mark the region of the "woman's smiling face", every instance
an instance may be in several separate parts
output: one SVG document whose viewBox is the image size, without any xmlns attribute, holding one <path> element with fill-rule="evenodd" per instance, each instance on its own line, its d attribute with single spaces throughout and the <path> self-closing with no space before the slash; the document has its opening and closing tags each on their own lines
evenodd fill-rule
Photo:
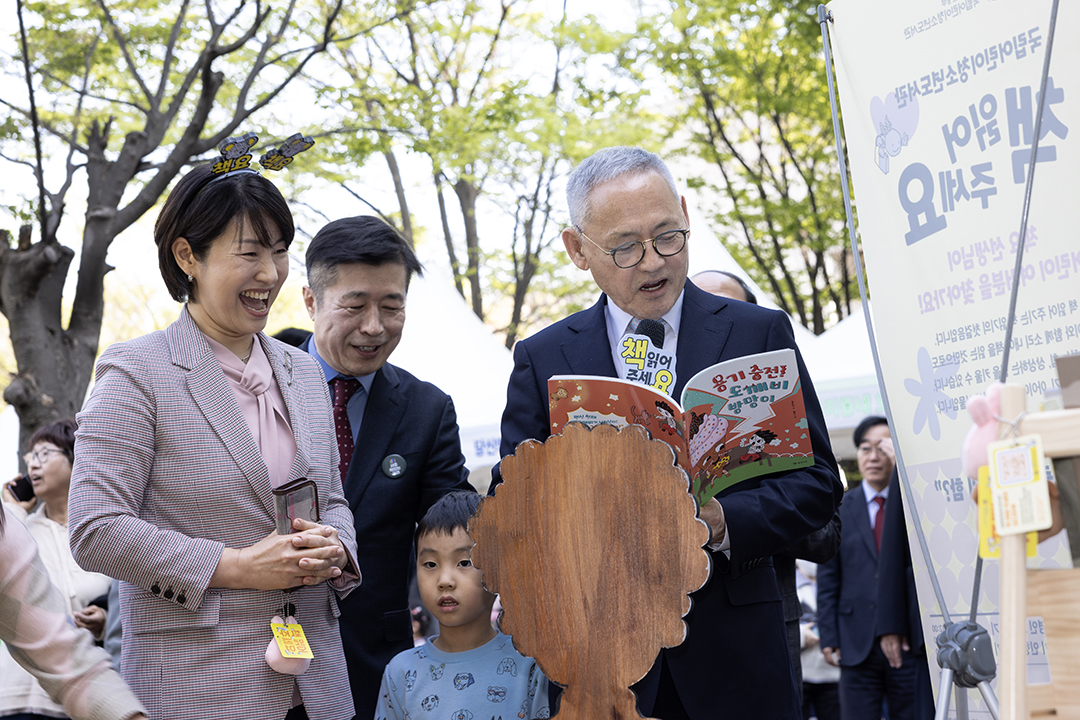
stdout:
<svg viewBox="0 0 1080 720">
<path fill-rule="evenodd" d="M 223 234 L 216 238 L 201 261 L 194 258 L 186 241 L 182 237 L 176 241 L 174 248 L 179 266 L 194 278 L 195 298 L 189 305 L 189 311 L 199 328 L 210 337 L 233 350 L 243 349 L 252 335 L 264 329 L 269 311 L 287 277 L 289 268 L 288 250 L 277 229 L 271 226 L 273 244 L 267 248 L 253 233 L 249 222 L 245 219 L 232 222 Z"/>
</svg>

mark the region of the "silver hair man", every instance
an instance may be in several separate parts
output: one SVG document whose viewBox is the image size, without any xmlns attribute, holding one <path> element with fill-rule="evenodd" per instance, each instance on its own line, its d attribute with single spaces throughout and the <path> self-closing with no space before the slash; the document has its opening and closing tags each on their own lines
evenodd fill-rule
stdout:
<svg viewBox="0 0 1080 720">
<path fill-rule="evenodd" d="M 566 192 L 572 226 L 579 229 L 589 221 L 590 212 L 589 195 L 596 186 L 628 174 L 639 174 L 649 172 L 655 172 L 663 178 L 676 198 L 680 197 L 674 178 L 664 161 L 657 155 L 641 148 L 628 146 L 616 146 L 601 150 L 580 163 L 570 176 Z"/>
</svg>

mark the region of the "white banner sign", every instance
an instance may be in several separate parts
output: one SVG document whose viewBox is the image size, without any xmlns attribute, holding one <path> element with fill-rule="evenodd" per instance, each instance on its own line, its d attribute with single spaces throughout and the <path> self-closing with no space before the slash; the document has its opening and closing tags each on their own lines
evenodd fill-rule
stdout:
<svg viewBox="0 0 1080 720">
<path fill-rule="evenodd" d="M 830 28 L 859 225 L 873 300 L 873 313 L 885 385 L 902 454 L 948 610 L 954 620 L 964 620 L 969 612 L 977 550 L 977 510 L 969 495 L 973 484 L 961 474 L 960 447 L 970 423 L 966 401 L 999 377 L 1012 278 L 1050 18 L 1050 0 L 836 0 L 828 5 L 835 19 Z M 1015 326 L 1009 358 L 1008 381 L 1023 384 L 1035 402 L 1056 387 L 1055 356 L 1080 352 L 1080 242 L 1076 228 L 1080 189 L 1076 174 L 1080 163 L 1080 2 L 1061 2 L 1044 109 Z M 932 674 L 937 682 L 934 639 L 943 625 L 923 557 L 911 532 L 912 552 Z M 997 643 L 999 570 L 995 560 L 984 567 L 978 619 Z M 1045 682 L 1049 671 L 1038 621 L 1029 642 L 1029 680 Z M 1069 553 L 1060 536 L 1040 546 L 1034 566 L 1068 565 Z M 974 692 L 971 717 L 989 716 Z"/>
</svg>

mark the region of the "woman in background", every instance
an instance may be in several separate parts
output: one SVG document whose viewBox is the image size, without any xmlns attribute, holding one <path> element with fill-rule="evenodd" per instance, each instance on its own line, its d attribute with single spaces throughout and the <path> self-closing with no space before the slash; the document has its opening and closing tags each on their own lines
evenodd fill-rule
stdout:
<svg viewBox="0 0 1080 720">
<path fill-rule="evenodd" d="M 74 456 L 74 435 L 76 428 L 75 420 L 65 419 L 41 427 L 30 437 L 30 451 L 24 458 L 35 495 L 29 501 L 19 502 L 7 486 L 3 491 L 3 499 L 13 516 L 25 526 L 37 547 L 49 577 L 64 599 L 65 612 L 77 627 L 88 630 L 96 641 L 102 639 L 107 611 L 93 603 L 108 592 L 110 579 L 104 575 L 84 571 L 75 562 L 68 542 L 68 499 Z M 0 717 L 27 719 L 64 717 L 64 710 L 10 654 L 8 645 L 0 649 Z M 13 545 L 5 542 L 5 552 L 14 552 Z"/>
</svg>

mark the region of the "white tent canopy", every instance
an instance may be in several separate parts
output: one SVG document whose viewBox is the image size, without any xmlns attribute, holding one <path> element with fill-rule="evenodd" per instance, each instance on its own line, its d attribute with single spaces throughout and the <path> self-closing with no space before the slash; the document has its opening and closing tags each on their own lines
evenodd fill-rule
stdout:
<svg viewBox="0 0 1080 720">
<path fill-rule="evenodd" d="M 814 342 L 804 347 L 800 344 L 808 370 L 813 380 L 827 425 L 835 454 L 839 457 L 854 457 L 854 447 L 850 433 L 866 415 L 885 415 L 868 336 L 863 308 L 859 307 L 849 316 L 816 338 Z"/>
<path fill-rule="evenodd" d="M 401 342 L 390 358 L 392 363 L 437 386 L 453 398 L 461 434 L 462 451 L 471 470 L 493 465 L 499 458 L 500 420 L 506 397 L 506 388 L 513 365 L 512 354 L 472 312 L 462 297 L 456 292 L 452 279 L 435 262 L 426 263 L 425 276 L 412 278 L 408 293 L 406 322 Z"/>
</svg>

